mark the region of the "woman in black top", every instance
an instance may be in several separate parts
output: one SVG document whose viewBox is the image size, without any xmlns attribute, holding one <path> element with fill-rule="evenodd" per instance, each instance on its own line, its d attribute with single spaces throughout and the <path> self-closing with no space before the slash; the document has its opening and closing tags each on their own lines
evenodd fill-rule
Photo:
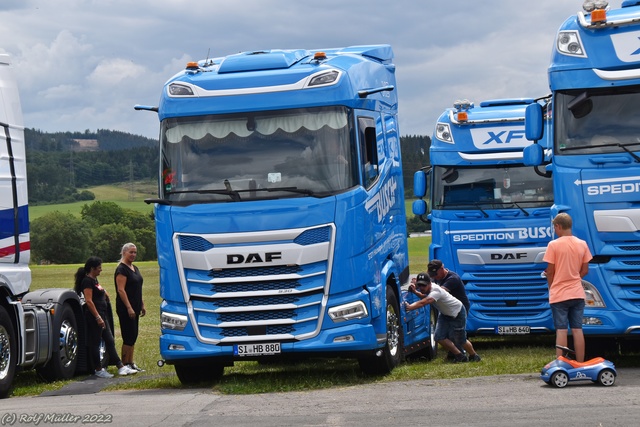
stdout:
<svg viewBox="0 0 640 427">
<path fill-rule="evenodd" d="M 121 250 L 121 259 L 119 264 L 116 269 L 114 277 L 117 292 L 116 303 L 116 311 L 119 319 L 123 341 L 122 350 L 122 360 L 129 368 L 141 372 L 145 371 L 135 364 L 134 359 L 134 347 L 138 336 L 139 326 L 139 317 L 144 316 L 146 313 L 142 296 L 142 290 L 143 278 L 138 268 L 133 263 L 137 255 L 137 247 L 132 243 L 126 243 Z"/>
<path fill-rule="evenodd" d="M 85 300 L 85 320 L 87 328 L 91 360 L 95 367 L 95 375 L 101 378 L 110 378 L 114 376 L 102 368 L 100 361 L 100 344 L 103 339 L 109 356 L 109 360 L 114 362 L 118 368 L 118 375 L 125 375 L 138 373 L 124 365 L 118 356 L 112 332 L 107 322 L 108 298 L 107 292 L 99 283 L 97 278 L 102 270 L 102 260 L 97 257 L 90 257 L 83 267 L 79 268 L 75 275 L 75 290 L 79 295 L 83 295 Z"/>
</svg>

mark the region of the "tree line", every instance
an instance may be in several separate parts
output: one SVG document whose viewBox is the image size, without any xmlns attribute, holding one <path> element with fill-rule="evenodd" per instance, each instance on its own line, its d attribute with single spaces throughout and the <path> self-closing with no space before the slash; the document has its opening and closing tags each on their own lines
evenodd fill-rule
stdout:
<svg viewBox="0 0 640 427">
<path fill-rule="evenodd" d="M 31 129 L 25 129 L 25 143 L 27 154 L 27 164 L 29 203 L 34 205 L 68 203 L 94 200 L 94 195 L 86 189 L 93 186 L 106 185 L 130 181 L 154 179 L 158 166 L 158 156 L 157 141 L 139 136 L 116 131 L 100 130 L 94 133 L 87 132 L 81 133 L 47 133 Z M 80 151 L 79 141 L 97 141 L 96 151 Z"/>
</svg>

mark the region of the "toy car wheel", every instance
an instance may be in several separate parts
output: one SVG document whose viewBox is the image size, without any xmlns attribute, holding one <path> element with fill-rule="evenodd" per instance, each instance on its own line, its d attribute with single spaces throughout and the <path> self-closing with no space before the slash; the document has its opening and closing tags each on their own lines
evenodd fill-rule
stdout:
<svg viewBox="0 0 640 427">
<path fill-rule="evenodd" d="M 615 381 L 615 373 L 610 369 L 604 369 L 598 373 L 598 381 L 601 385 L 606 386 L 610 386 L 614 385 Z"/>
<path fill-rule="evenodd" d="M 550 384 L 558 388 L 562 388 L 564 387 L 568 384 L 569 380 L 568 374 L 564 371 L 556 371 L 552 376 L 550 380 Z"/>
</svg>

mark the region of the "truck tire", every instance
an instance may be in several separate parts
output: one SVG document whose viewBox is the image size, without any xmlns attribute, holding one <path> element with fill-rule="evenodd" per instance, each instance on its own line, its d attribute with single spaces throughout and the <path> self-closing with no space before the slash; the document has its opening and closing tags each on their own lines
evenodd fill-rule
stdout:
<svg viewBox="0 0 640 427">
<path fill-rule="evenodd" d="M 184 385 L 192 385 L 202 383 L 207 383 L 212 384 L 217 382 L 222 378 L 224 371 L 224 367 L 222 364 L 210 363 L 192 363 L 194 362 L 186 364 L 178 364 L 174 365 L 175 370 L 179 380 Z"/>
<path fill-rule="evenodd" d="M 52 337 L 52 355 L 50 360 L 44 365 L 37 368 L 38 374 L 47 381 L 52 381 L 72 378 L 75 373 L 78 360 L 78 331 L 76 319 L 72 307 L 68 304 L 63 304 L 62 308 L 62 312 L 53 328 L 54 333 Z"/>
<path fill-rule="evenodd" d="M 396 296 L 391 288 L 387 286 L 386 295 L 386 307 L 387 341 L 383 349 L 381 355 L 375 355 L 359 358 L 359 365 L 363 373 L 370 375 L 383 375 L 392 371 L 402 360 L 403 350 L 404 345 L 402 327 L 400 323 L 399 308 Z"/>
<path fill-rule="evenodd" d="M 437 356 L 438 344 L 435 339 L 435 331 L 437 323 L 438 315 L 438 310 L 434 307 L 430 305 L 429 307 L 430 313 L 430 330 L 429 347 L 424 350 L 426 351 L 422 354 L 429 360 L 434 360 Z"/>
<path fill-rule="evenodd" d="M 5 308 L 0 305 L 0 398 L 4 398 L 8 396 L 10 391 L 15 374 L 17 363 L 17 348 L 16 337 L 13 325 Z"/>
</svg>

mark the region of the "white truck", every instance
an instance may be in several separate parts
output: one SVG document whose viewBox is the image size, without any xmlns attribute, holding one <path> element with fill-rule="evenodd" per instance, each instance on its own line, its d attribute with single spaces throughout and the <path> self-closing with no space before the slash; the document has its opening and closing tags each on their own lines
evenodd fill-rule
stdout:
<svg viewBox="0 0 640 427">
<path fill-rule="evenodd" d="M 71 287 L 73 279 L 69 279 L 70 289 L 46 289 L 30 292 L 31 274 L 29 267 L 30 247 L 24 131 L 21 107 L 17 86 L 9 55 L 0 53 L 0 398 L 8 397 L 16 371 L 36 369 L 42 378 L 49 381 L 70 378 L 81 368 L 87 366 L 84 324 L 81 301 Z"/>
</svg>

